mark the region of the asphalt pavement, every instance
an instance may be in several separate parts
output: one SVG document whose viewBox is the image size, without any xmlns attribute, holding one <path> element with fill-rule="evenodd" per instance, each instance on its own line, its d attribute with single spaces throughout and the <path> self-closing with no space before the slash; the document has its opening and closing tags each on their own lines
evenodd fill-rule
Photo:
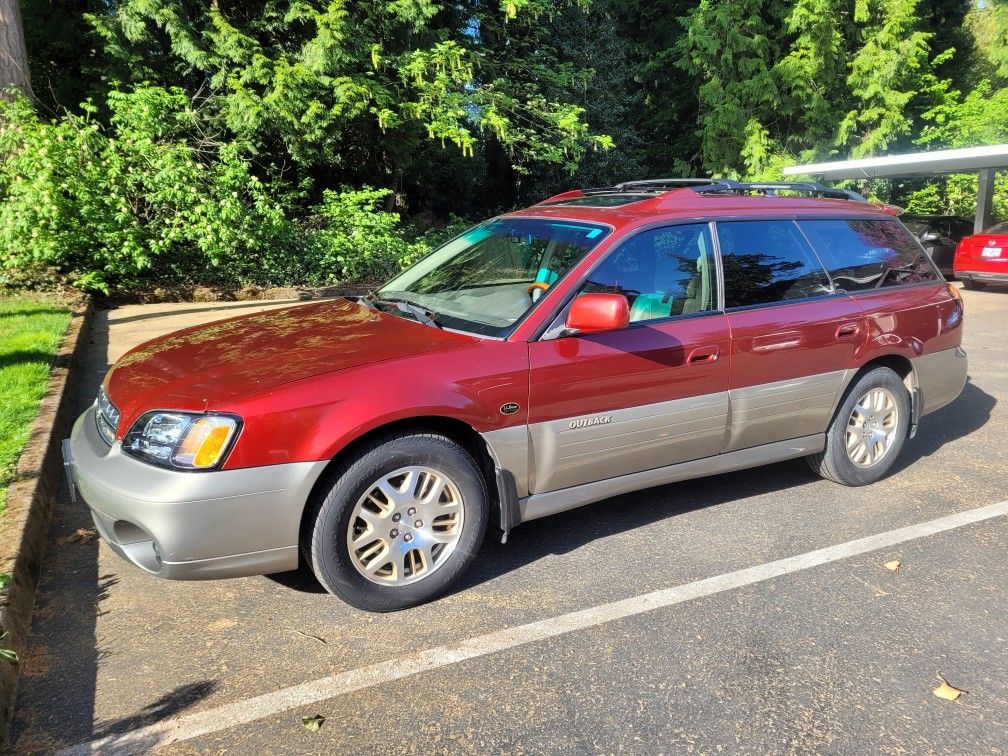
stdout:
<svg viewBox="0 0 1008 756">
<path fill-rule="evenodd" d="M 798 461 L 642 491 L 518 527 L 504 546 L 488 541 L 473 569 L 449 596 L 425 606 L 385 616 L 359 612 L 329 597 L 306 573 L 187 584 L 158 580 L 123 562 L 96 540 L 86 511 L 63 497 L 54 514 L 13 727 L 13 749 L 25 753 L 124 751 L 158 746 L 164 753 L 574 753 L 603 752 L 906 753 L 1004 753 L 1008 748 L 1008 517 L 997 513 L 971 523 L 954 519 L 1008 499 L 1008 340 L 1004 336 L 1008 291 L 964 292 L 970 379 L 959 400 L 923 420 L 918 436 L 907 443 L 893 476 L 868 488 L 847 489 L 819 479 Z M 90 404 L 107 365 L 136 343 L 176 328 L 278 303 L 132 306 L 96 314 L 85 379 L 77 386 L 80 411 Z M 953 702 L 932 695 L 940 675 L 966 692 Z M 325 717 L 318 731 L 307 731 L 301 717 Z"/>
</svg>

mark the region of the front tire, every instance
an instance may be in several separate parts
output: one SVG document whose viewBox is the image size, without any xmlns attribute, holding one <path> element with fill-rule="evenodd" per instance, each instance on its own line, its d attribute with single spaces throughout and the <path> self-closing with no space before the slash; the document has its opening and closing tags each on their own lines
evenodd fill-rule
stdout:
<svg viewBox="0 0 1008 756">
<path fill-rule="evenodd" d="M 889 368 L 879 367 L 866 373 L 851 386 L 831 422 L 826 434 L 826 445 L 823 451 L 807 458 L 811 468 L 821 476 L 847 486 L 860 486 L 874 483 L 886 475 L 896 460 L 908 435 L 911 409 L 909 393 L 899 375 Z"/>
<path fill-rule="evenodd" d="M 355 455 L 331 474 L 305 517 L 301 547 L 318 580 L 329 592 L 357 608 L 377 612 L 394 611 L 427 602 L 446 592 L 471 564 L 484 538 L 490 508 L 484 479 L 471 455 L 449 438 L 436 434 L 401 434 L 380 439 Z"/>
</svg>

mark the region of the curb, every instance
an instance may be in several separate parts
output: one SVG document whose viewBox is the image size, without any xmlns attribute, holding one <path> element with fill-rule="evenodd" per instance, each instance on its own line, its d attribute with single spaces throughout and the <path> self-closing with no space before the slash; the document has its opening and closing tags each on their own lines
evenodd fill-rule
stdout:
<svg viewBox="0 0 1008 756">
<path fill-rule="evenodd" d="M 93 305 L 90 299 L 84 309 L 74 313 L 53 366 L 46 393 L 41 401 L 26 445 L 19 459 L 14 480 L 9 487 L 6 510 L 0 518 L 0 573 L 11 574 L 10 584 L 0 595 L 0 626 L 7 634 L 1 644 L 24 658 L 36 592 L 54 500 L 64 473 L 61 456 L 61 440 L 69 434 L 73 420 L 73 392 L 65 390 L 79 368 L 93 314 Z M 5 750 L 13 711 L 19 665 L 0 660 L 0 750 Z"/>
</svg>

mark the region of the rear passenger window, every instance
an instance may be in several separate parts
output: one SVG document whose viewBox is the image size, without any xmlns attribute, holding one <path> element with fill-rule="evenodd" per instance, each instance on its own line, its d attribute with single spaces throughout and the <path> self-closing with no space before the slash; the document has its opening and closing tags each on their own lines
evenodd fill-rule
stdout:
<svg viewBox="0 0 1008 756">
<path fill-rule="evenodd" d="M 920 245 L 900 223 L 894 220 L 809 220 L 798 222 L 828 269 L 836 287 L 848 291 L 855 291 L 939 280 L 939 274 Z"/>
<path fill-rule="evenodd" d="M 762 305 L 822 295 L 831 293 L 830 283 L 817 258 L 793 221 L 732 221 L 718 223 L 717 228 L 724 270 L 726 308 Z"/>
<path fill-rule="evenodd" d="M 678 225 L 649 230 L 631 237 L 614 250 L 589 277 L 578 293 L 602 292 L 622 294 L 627 297 L 630 307 L 630 321 L 636 322 L 688 315 L 714 309 L 716 305 L 716 276 L 712 253 L 712 240 L 708 223 Z"/>
</svg>

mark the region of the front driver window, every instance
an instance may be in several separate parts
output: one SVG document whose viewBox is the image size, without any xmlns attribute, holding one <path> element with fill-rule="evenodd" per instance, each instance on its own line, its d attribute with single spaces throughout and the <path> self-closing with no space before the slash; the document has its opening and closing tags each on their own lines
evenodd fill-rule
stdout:
<svg viewBox="0 0 1008 756">
<path fill-rule="evenodd" d="M 627 297 L 630 307 L 630 321 L 637 322 L 689 315 L 715 309 L 717 301 L 716 276 L 713 262 L 710 230 L 708 224 L 698 223 L 671 226 L 644 231 L 630 238 L 613 251 L 590 275 L 578 293 L 619 293 Z"/>
</svg>

